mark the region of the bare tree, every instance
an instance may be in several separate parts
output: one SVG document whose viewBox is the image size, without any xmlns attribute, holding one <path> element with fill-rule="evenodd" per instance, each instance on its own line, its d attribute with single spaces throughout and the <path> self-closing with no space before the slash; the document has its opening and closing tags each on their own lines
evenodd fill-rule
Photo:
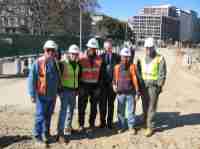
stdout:
<svg viewBox="0 0 200 149">
<path fill-rule="evenodd" d="M 50 4 L 54 7 L 50 7 L 48 17 L 49 15 L 49 23 L 51 23 L 51 26 L 56 26 L 55 23 L 59 24 L 62 29 L 61 29 L 62 31 L 64 27 L 64 32 L 68 34 L 78 35 L 79 31 L 80 31 L 79 27 L 80 23 L 80 16 L 79 18 L 80 12 L 80 8 L 83 13 L 83 17 L 82 21 L 83 27 L 83 35 L 87 35 L 91 30 L 91 24 L 90 13 L 95 11 L 96 8 L 99 8 L 98 1 L 96 0 L 51 0 L 55 2 L 48 3 Z M 54 18 L 56 15 L 60 17 L 56 19 Z M 55 27 L 55 30 L 57 30 L 57 27 Z"/>
</svg>

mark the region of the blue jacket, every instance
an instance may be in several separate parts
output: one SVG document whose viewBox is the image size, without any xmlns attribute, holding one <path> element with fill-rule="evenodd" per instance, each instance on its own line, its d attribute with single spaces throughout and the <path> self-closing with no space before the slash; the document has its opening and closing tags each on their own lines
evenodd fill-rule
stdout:
<svg viewBox="0 0 200 149">
<path fill-rule="evenodd" d="M 58 71 L 55 64 L 55 61 L 51 60 L 48 60 L 46 64 L 46 78 L 47 84 L 46 97 L 48 97 L 48 99 L 52 99 L 56 96 L 59 82 L 59 78 Z M 28 91 L 30 96 L 36 98 L 34 97 L 38 97 L 37 88 L 36 88 L 38 76 L 39 76 L 39 67 L 37 59 L 34 64 L 33 64 L 30 72 L 28 78 Z"/>
</svg>

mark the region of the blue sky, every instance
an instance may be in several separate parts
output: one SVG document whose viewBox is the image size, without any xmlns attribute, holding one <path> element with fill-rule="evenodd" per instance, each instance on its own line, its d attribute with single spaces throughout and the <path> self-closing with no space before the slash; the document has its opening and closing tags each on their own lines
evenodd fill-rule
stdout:
<svg viewBox="0 0 200 149">
<path fill-rule="evenodd" d="M 101 8 L 101 12 L 102 12 L 110 16 L 123 20 L 127 20 L 129 16 L 137 15 L 138 11 L 145 6 L 154 5 L 166 4 L 170 4 L 176 6 L 177 8 L 186 9 L 186 10 L 190 9 L 198 12 L 198 13 L 200 17 L 200 0 L 99 0 L 99 1 Z"/>
</svg>

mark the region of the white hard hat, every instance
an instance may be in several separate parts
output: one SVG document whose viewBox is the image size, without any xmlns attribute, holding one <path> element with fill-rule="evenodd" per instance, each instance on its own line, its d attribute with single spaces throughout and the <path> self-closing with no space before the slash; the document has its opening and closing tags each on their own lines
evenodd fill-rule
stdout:
<svg viewBox="0 0 200 149">
<path fill-rule="evenodd" d="M 120 56 L 131 56 L 131 52 L 129 48 L 123 48 L 120 52 Z"/>
<path fill-rule="evenodd" d="M 109 41 L 105 41 L 104 44 L 104 48 L 107 49 L 112 48 L 112 43 Z"/>
<path fill-rule="evenodd" d="M 43 48 L 43 49 L 50 48 L 57 50 L 58 49 L 58 45 L 52 40 L 47 40 L 44 45 Z"/>
<path fill-rule="evenodd" d="M 150 47 L 148 48 L 153 47 L 155 46 L 155 40 L 152 38 L 148 38 L 146 39 L 145 40 L 144 47 L 146 48 Z"/>
<path fill-rule="evenodd" d="M 86 46 L 89 48 L 94 48 L 98 49 L 99 47 L 98 41 L 94 38 L 91 38 L 88 42 Z"/>
<path fill-rule="evenodd" d="M 79 47 L 75 44 L 74 44 L 70 46 L 68 51 L 69 53 L 73 53 L 78 54 L 79 52 Z"/>
</svg>

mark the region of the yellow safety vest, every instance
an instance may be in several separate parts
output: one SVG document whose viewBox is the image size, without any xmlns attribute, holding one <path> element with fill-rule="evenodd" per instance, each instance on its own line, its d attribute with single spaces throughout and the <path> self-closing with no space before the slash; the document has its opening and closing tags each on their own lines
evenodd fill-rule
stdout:
<svg viewBox="0 0 200 149">
<path fill-rule="evenodd" d="M 151 62 L 147 64 L 145 61 L 145 58 L 142 59 L 142 78 L 145 80 L 158 80 L 159 74 L 159 66 L 161 59 L 162 61 L 162 56 L 158 55 L 151 61 Z"/>
<path fill-rule="evenodd" d="M 64 67 L 62 78 L 62 84 L 65 88 L 66 87 L 74 89 L 78 88 L 78 83 L 79 69 L 79 65 L 77 64 L 75 71 L 69 62 L 64 61 L 63 63 Z"/>
</svg>

